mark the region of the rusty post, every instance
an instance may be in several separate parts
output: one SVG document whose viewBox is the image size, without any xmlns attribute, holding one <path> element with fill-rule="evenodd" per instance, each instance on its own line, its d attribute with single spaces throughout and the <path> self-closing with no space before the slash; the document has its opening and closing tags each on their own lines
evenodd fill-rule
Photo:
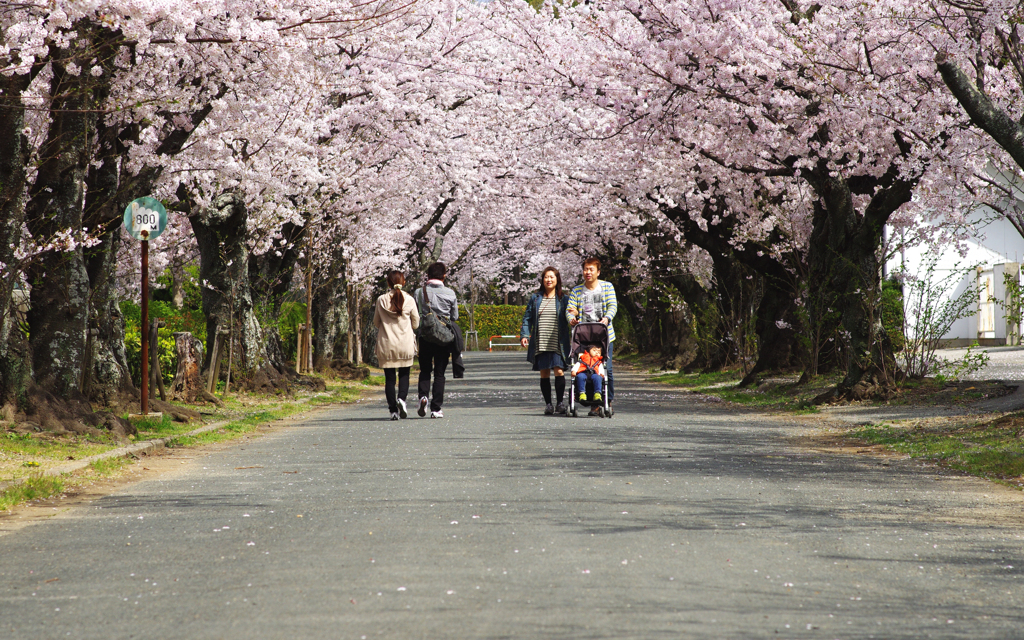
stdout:
<svg viewBox="0 0 1024 640">
<path fill-rule="evenodd" d="M 146 416 L 149 412 L 148 407 L 149 349 L 148 331 L 149 325 L 148 319 L 149 307 L 148 303 L 149 293 L 149 249 L 147 240 L 141 240 L 141 288 L 141 320 L 140 331 L 141 353 L 141 413 Z"/>
</svg>

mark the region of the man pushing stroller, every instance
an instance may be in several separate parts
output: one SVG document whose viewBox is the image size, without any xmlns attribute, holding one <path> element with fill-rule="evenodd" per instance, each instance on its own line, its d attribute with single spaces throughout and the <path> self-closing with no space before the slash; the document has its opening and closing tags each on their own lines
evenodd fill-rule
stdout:
<svg viewBox="0 0 1024 640">
<path fill-rule="evenodd" d="M 566 310 L 566 317 L 573 328 L 582 323 L 601 323 L 607 327 L 607 340 L 603 355 L 604 365 L 607 384 L 605 390 L 609 416 L 613 413 L 610 406 L 614 396 L 614 383 L 612 361 L 612 348 L 615 337 L 615 333 L 612 321 L 617 311 L 617 301 L 615 289 L 612 283 L 599 279 L 601 264 L 600 260 L 592 256 L 583 262 L 583 283 L 572 288 Z M 591 409 L 590 415 L 598 415 L 597 406 Z"/>
</svg>

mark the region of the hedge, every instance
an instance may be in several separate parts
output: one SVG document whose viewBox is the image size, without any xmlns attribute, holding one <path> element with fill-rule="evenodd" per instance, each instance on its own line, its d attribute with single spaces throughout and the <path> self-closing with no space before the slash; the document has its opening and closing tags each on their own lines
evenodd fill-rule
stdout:
<svg viewBox="0 0 1024 640">
<path fill-rule="evenodd" d="M 882 284 L 881 309 L 881 318 L 883 327 L 888 334 L 895 352 L 900 352 L 906 347 L 906 338 L 904 333 L 905 315 L 902 285 L 891 280 L 884 280 Z"/>
<path fill-rule="evenodd" d="M 522 318 L 526 308 L 525 305 L 475 305 L 475 324 L 481 349 L 485 349 L 490 335 L 519 335 L 522 323 Z M 469 314 L 465 305 L 459 305 L 459 318 L 458 323 L 464 334 L 469 330 L 470 319 Z"/>
</svg>

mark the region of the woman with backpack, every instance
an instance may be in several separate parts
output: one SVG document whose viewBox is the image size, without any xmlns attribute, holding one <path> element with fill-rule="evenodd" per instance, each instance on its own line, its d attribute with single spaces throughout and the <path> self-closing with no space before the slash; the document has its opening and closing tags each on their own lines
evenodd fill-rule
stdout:
<svg viewBox="0 0 1024 640">
<path fill-rule="evenodd" d="M 533 371 L 540 371 L 540 385 L 545 404 L 544 414 L 565 413 L 566 409 L 563 400 L 566 384 L 563 370 L 568 368 L 571 332 L 565 315 L 568 299 L 561 287 L 560 273 L 556 268 L 549 266 L 542 271 L 539 289 L 531 296 L 524 313 L 520 335 L 522 346 L 528 348 L 527 359 L 533 366 Z M 557 398 L 557 406 L 552 404 L 551 372 L 555 375 L 555 391 Z"/>
<path fill-rule="evenodd" d="M 402 289 L 405 283 L 405 277 L 403 271 L 388 271 L 386 278 L 389 291 L 378 297 L 375 307 L 373 321 L 377 331 L 376 356 L 380 367 L 384 369 L 385 379 L 385 393 L 391 420 L 408 417 L 406 401 L 409 387 L 410 369 L 416 352 L 415 331 L 419 326 L 420 319 L 416 303 L 411 296 L 403 293 Z"/>
<path fill-rule="evenodd" d="M 442 407 L 445 384 L 445 371 L 455 344 L 455 327 L 458 316 L 458 305 L 455 292 L 444 285 L 447 268 L 442 262 L 435 262 L 426 269 L 427 282 L 413 294 L 423 317 L 418 334 L 420 374 L 418 384 L 419 403 L 418 416 L 425 416 L 429 404 L 431 418 L 443 418 Z"/>
</svg>

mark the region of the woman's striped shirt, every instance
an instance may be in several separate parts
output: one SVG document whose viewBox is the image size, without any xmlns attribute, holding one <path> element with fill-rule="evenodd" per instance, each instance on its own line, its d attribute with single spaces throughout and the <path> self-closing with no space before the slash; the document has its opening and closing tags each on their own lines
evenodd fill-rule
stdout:
<svg viewBox="0 0 1024 640">
<path fill-rule="evenodd" d="M 538 331 L 538 335 L 537 352 L 559 352 L 558 335 L 558 319 L 557 314 L 558 306 L 556 297 L 549 298 L 543 297 L 540 302 L 537 321 Z"/>
</svg>

